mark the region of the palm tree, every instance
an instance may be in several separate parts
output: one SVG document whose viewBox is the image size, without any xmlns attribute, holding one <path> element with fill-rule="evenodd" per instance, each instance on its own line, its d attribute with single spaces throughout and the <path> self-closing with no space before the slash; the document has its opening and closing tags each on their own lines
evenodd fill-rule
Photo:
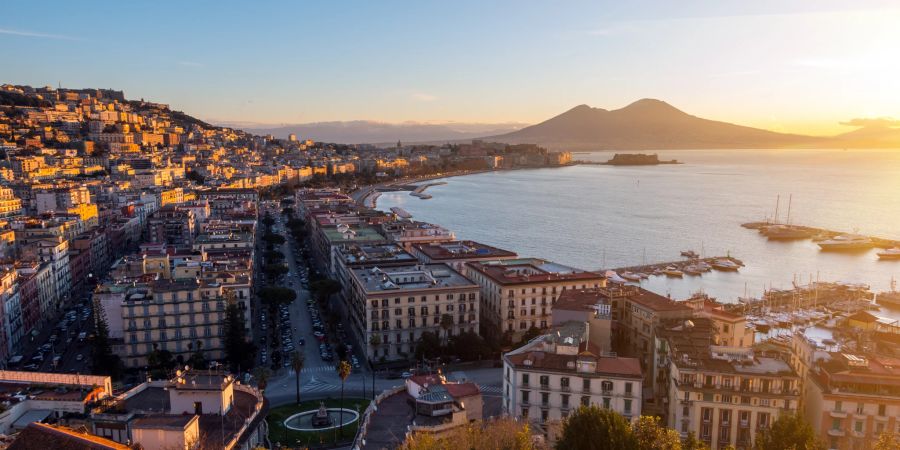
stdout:
<svg viewBox="0 0 900 450">
<path fill-rule="evenodd" d="M 257 387 L 262 393 L 266 388 L 268 381 L 270 375 L 269 370 L 264 367 L 260 366 L 254 370 L 254 376 L 257 381 Z"/>
<path fill-rule="evenodd" d="M 381 337 L 377 334 L 373 334 L 370 339 L 370 343 L 373 348 L 373 357 L 369 358 L 369 363 L 372 374 L 372 399 L 375 400 L 375 370 L 373 362 L 374 362 L 374 355 L 376 355 L 379 347 L 382 343 Z"/>
<path fill-rule="evenodd" d="M 449 314 L 442 314 L 440 321 L 440 326 L 444 331 L 444 345 L 447 345 L 447 341 L 449 340 L 449 332 L 453 325 L 453 317 Z"/>
<path fill-rule="evenodd" d="M 298 351 L 295 351 L 292 356 L 291 363 L 292 368 L 295 372 L 296 388 L 296 402 L 299 406 L 300 402 L 300 374 L 305 362 L 305 358 L 303 354 Z"/>
<path fill-rule="evenodd" d="M 338 374 L 342 381 L 341 389 L 340 418 L 340 435 L 343 437 L 342 431 L 343 427 L 343 411 L 344 389 L 344 385 L 345 381 L 351 373 L 352 369 L 350 364 L 346 360 L 342 360 L 339 365 L 337 369 Z"/>
</svg>

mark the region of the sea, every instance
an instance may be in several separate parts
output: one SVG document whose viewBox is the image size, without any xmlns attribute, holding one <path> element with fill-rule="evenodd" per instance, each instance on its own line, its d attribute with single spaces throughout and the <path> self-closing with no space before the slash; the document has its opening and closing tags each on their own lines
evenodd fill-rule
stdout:
<svg viewBox="0 0 900 450">
<path fill-rule="evenodd" d="M 595 270 L 679 260 L 681 251 L 692 250 L 706 256 L 733 256 L 746 264 L 737 272 L 715 272 L 678 279 L 657 275 L 640 283 L 644 288 L 680 300 L 700 291 L 727 303 L 744 296 L 758 297 L 767 289 L 786 289 L 815 280 L 867 284 L 876 292 L 890 289 L 892 278 L 900 279 L 900 261 L 879 261 L 876 250 L 848 253 L 822 252 L 813 241 L 772 242 L 751 229 L 740 227 L 743 222 L 775 220 L 777 206 L 778 221 L 900 240 L 900 150 L 691 150 L 657 152 L 661 160 L 677 159 L 684 164 L 630 167 L 589 165 L 490 172 L 442 179 L 446 184 L 427 188 L 430 199 L 420 199 L 405 192 L 385 192 L 377 199 L 377 208 L 386 211 L 395 206 L 402 207 L 418 220 L 439 224 L 455 232 L 459 239 L 473 240 L 517 252 L 522 257 L 537 257 L 583 269 Z M 612 152 L 573 153 L 573 159 L 598 162 L 610 159 Z"/>
</svg>

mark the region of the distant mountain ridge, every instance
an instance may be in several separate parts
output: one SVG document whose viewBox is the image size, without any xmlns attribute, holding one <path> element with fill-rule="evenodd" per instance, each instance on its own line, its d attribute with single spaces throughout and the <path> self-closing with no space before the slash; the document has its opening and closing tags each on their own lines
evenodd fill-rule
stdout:
<svg viewBox="0 0 900 450">
<path fill-rule="evenodd" d="M 681 149 L 802 147 L 823 142 L 824 138 L 781 133 L 696 117 L 686 113 L 661 100 L 651 99 L 642 99 L 616 110 L 608 110 L 580 105 L 538 124 L 505 134 L 485 137 L 484 139 L 512 143 L 535 143 L 553 149 L 580 150 Z"/>
<path fill-rule="evenodd" d="M 256 126 L 245 124 L 233 124 L 245 131 L 255 134 L 264 135 L 270 134 L 280 138 L 286 138 L 290 134 L 296 134 L 299 138 L 327 142 L 335 142 L 347 144 L 411 142 L 437 142 L 456 141 L 476 138 L 489 134 L 498 134 L 507 133 L 521 128 L 525 124 L 473 124 L 461 123 L 439 124 L 415 123 L 388 123 L 358 120 L 356 121 L 341 121 L 294 124 L 271 127 Z"/>
</svg>

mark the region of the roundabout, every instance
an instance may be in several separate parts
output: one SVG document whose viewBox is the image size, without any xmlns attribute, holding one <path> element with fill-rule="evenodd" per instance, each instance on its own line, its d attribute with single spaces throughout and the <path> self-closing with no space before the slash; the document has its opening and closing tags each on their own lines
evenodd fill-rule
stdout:
<svg viewBox="0 0 900 450">
<path fill-rule="evenodd" d="M 323 407 L 318 410 L 310 410 L 294 414 L 284 420 L 284 427 L 293 431 L 306 432 L 314 432 L 334 429 L 341 426 L 341 416 L 343 416 L 343 425 L 346 426 L 357 421 L 359 417 L 359 413 L 354 410 L 345 408 L 326 408 Z M 317 419 L 324 419 L 328 421 L 317 422 Z"/>
</svg>

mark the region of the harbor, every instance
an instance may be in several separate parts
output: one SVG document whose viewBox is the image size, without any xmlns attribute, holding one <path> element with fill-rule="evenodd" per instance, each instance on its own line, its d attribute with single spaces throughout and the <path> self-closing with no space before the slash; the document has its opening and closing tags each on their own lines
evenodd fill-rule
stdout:
<svg viewBox="0 0 900 450">
<path fill-rule="evenodd" d="M 867 236 L 815 227 L 762 221 L 760 222 L 751 222 L 740 224 L 744 228 L 756 230 L 763 236 L 771 240 L 801 240 L 810 239 L 814 242 L 818 243 L 823 250 L 855 250 L 875 248 L 886 249 L 895 249 L 900 248 L 900 240 L 871 236 Z M 895 257 L 892 253 L 885 253 L 883 259 L 900 259 L 900 252 Z"/>
<path fill-rule="evenodd" d="M 663 276 L 680 278 L 684 276 L 700 276 L 705 273 L 713 270 L 731 272 L 735 272 L 744 266 L 743 262 L 729 255 L 725 256 L 710 257 L 702 258 L 692 251 L 683 251 L 682 255 L 685 259 L 674 261 L 664 262 L 602 270 L 598 272 L 616 281 L 620 279 L 626 282 L 637 282 L 650 276 Z"/>
</svg>

